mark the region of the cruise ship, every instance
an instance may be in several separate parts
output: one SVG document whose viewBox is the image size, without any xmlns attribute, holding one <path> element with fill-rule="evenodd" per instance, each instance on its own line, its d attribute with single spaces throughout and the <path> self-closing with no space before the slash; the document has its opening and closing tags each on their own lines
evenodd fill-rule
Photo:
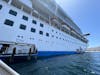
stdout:
<svg viewBox="0 0 100 75">
<path fill-rule="evenodd" d="M 60 55 L 75 54 L 83 52 L 87 49 L 88 44 L 88 40 L 85 37 L 81 30 L 72 20 L 64 11 L 56 2 L 55 0 L 0 0 L 0 59 L 8 59 L 10 60 L 16 58 L 18 59 L 22 58 L 26 58 L 34 56 L 40 57 L 45 56 L 55 56 Z"/>
</svg>

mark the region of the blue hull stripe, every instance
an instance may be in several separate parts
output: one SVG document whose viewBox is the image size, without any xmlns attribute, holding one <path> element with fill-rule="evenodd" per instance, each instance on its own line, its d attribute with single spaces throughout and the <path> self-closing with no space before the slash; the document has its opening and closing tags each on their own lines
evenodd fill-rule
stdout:
<svg viewBox="0 0 100 75">
<path fill-rule="evenodd" d="M 73 54 L 77 54 L 77 52 L 73 51 L 39 51 L 37 55 L 38 57 L 42 58 L 40 57 L 48 57 L 52 56 L 65 55 Z M 26 60 L 27 58 L 27 56 L 25 55 L 22 56 L 18 55 L 20 56 L 15 56 L 14 59 L 18 61 L 22 60 Z M 9 59 L 9 56 L 7 56 L 3 55 L 5 56 L 0 56 L 0 60 L 1 59 L 5 61 Z M 34 57 L 35 55 L 36 57 L 36 54 L 31 55 Z M 10 56 L 11 56 L 11 55 L 10 54 Z"/>
<path fill-rule="evenodd" d="M 78 53 L 74 51 L 39 51 L 38 54 L 38 56 L 50 56 L 61 55 L 74 54 Z"/>
</svg>

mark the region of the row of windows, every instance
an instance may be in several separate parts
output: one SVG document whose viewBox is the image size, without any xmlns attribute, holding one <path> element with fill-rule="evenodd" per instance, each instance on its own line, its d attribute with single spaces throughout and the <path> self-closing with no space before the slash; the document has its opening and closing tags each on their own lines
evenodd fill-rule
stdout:
<svg viewBox="0 0 100 75">
<path fill-rule="evenodd" d="M 13 26 L 14 22 L 10 20 L 6 19 L 6 20 L 4 24 L 11 26 Z M 17 16 L 17 12 L 13 10 L 9 10 L 9 14 L 16 16 Z M 26 25 L 21 24 L 20 27 L 21 28 L 19 29 L 26 30 Z M 25 16 L 21 17 L 25 20 L 28 20 L 28 17 Z M 31 28 L 31 32 L 35 32 L 36 30 L 37 29 Z M 36 24 L 38 23 L 34 20 L 32 20 L 32 23 Z M 40 22 L 40 27 L 44 27 L 45 26 L 41 23 Z M 43 35 L 43 32 L 42 31 L 38 32 L 42 35 Z M 46 36 L 49 36 L 49 33 L 46 33 Z M 54 30 L 51 31 L 54 32 Z M 51 36 L 54 37 L 54 35 Z M 56 37 L 57 39 L 59 38 L 57 37 Z M 60 32 L 59 34 L 61 34 Z M 61 39 L 60 37 L 59 39 Z M 56 31 L 56 33 L 57 33 L 57 32 Z M 64 39 L 63 38 L 63 40 L 64 40 Z"/>
<path fill-rule="evenodd" d="M 13 26 L 14 22 L 10 20 L 7 19 L 4 24 L 11 26 Z M 16 16 L 17 16 L 17 12 L 13 10 L 9 10 L 9 14 Z M 26 25 L 21 24 L 20 27 L 20 29 L 25 30 L 26 30 Z M 26 20 L 27 22 L 28 19 L 29 18 L 23 15 L 22 19 Z M 36 30 L 37 29 L 31 28 L 31 32 L 35 32 Z M 32 20 L 32 23 L 37 24 L 37 21 L 36 20 Z M 40 22 L 40 27 L 44 27 L 45 26 L 41 23 Z M 43 35 L 43 32 L 42 31 L 38 32 L 42 35 Z M 49 36 L 49 33 L 46 33 L 46 36 Z M 51 31 L 54 32 L 54 30 Z M 54 37 L 54 35 L 51 36 Z M 56 37 L 57 39 L 59 38 L 57 37 Z M 56 33 L 58 33 L 57 31 Z M 59 34 L 61 34 L 60 32 Z M 60 37 L 59 39 L 61 39 Z M 64 39 L 63 38 L 63 40 L 64 40 Z"/>
<path fill-rule="evenodd" d="M 4 24 L 9 26 L 13 26 L 14 22 L 8 19 L 6 19 L 4 23 Z M 19 28 L 23 30 L 26 30 L 26 25 L 20 24 L 20 27 Z M 36 32 L 36 29 L 35 28 L 31 28 L 31 32 Z M 43 35 L 43 31 L 39 31 L 39 34 Z M 46 33 L 46 36 L 49 36 L 49 33 Z"/>
<path fill-rule="evenodd" d="M 17 12 L 13 10 L 9 10 L 9 14 L 16 16 L 17 16 Z M 22 19 L 23 19 L 27 21 L 28 21 L 28 17 L 24 15 L 23 15 Z M 36 20 L 32 20 L 33 25 L 34 24 L 37 24 L 37 21 Z M 41 22 L 40 25 L 42 28 L 44 26 Z"/>
<path fill-rule="evenodd" d="M 9 10 L 9 14 L 16 16 L 17 16 L 17 12 L 13 10 Z M 28 17 L 23 15 L 22 19 L 26 20 L 27 22 L 28 18 Z M 33 24 L 37 24 L 37 21 L 36 20 L 32 20 L 32 21 Z M 40 22 L 40 27 L 44 27 L 45 26 L 41 23 Z M 24 30 L 27 28 L 24 26 L 20 27 Z M 10 25 L 12 26 L 14 25 L 11 25 L 14 23 L 10 22 Z M 54 30 L 51 31 L 54 32 Z M 22 28 L 23 27 L 25 28 Z M 56 33 L 57 33 L 57 32 L 56 31 Z M 12 23 L 12 24 L 11 24 L 11 23 Z"/>
<path fill-rule="evenodd" d="M 12 16 L 17 16 L 17 12 L 13 10 L 9 10 L 9 14 L 14 15 Z M 13 24 L 14 22 L 9 20 L 9 23 L 6 19 L 5 23 L 6 25 L 13 26 Z M 28 17 L 24 15 L 23 14 L 22 19 L 28 21 Z M 26 26 L 24 25 L 20 25 L 20 29 L 21 29 L 25 30 L 26 28 Z M 32 20 L 33 25 L 34 24 L 37 24 L 37 21 L 36 20 Z M 40 22 L 40 27 L 44 27 L 45 26 L 41 23 Z M 0 10 L 1 10 L 3 6 L 1 4 L 0 6 Z M 35 32 L 35 30 L 33 29 L 31 29 L 31 32 Z M 51 31 L 54 32 L 54 30 Z M 60 32 L 59 34 L 61 34 Z M 54 37 L 53 35 L 52 37 Z M 57 36 L 56 38 L 58 38 Z M 56 31 L 56 33 L 57 33 L 57 32 Z M 42 34 L 42 33 L 41 32 L 41 34 Z"/>
<path fill-rule="evenodd" d="M 5 23 L 6 25 L 13 26 L 13 23 L 15 22 L 8 20 L 6 20 Z M 9 10 L 9 14 L 14 15 L 12 16 L 17 16 L 17 12 L 13 10 Z M 20 28 L 24 30 L 26 29 L 26 26 L 25 25 L 21 25 Z M 22 19 L 26 20 L 27 22 L 28 18 L 28 17 L 23 15 Z M 37 24 L 37 21 L 36 20 L 32 20 L 33 25 L 34 24 Z M 45 26 L 41 23 L 40 22 L 40 27 L 44 27 Z M 2 5 L 0 5 L 0 10 L 2 7 Z M 33 28 L 32 31 L 33 32 L 34 32 Z M 54 30 L 51 31 L 54 32 Z M 57 33 L 57 32 L 56 31 L 56 33 Z"/>
<path fill-rule="evenodd" d="M 8 19 L 6 19 L 4 23 L 4 24 L 9 26 L 13 26 L 14 22 Z M 20 24 L 20 27 L 19 28 L 23 30 L 26 30 L 26 25 Z M 36 29 L 35 28 L 31 28 L 31 30 L 30 31 L 34 33 L 36 32 Z M 39 34 L 42 35 L 43 35 L 43 31 L 39 31 Z M 45 33 L 47 34 L 45 35 L 49 37 L 49 33 Z M 54 37 L 54 35 L 51 36 Z M 59 38 L 57 37 L 56 37 L 57 39 Z M 61 39 L 60 37 L 59 39 Z M 63 38 L 63 40 L 64 40 L 64 39 Z"/>
<path fill-rule="evenodd" d="M 13 10 L 9 10 L 9 14 L 16 16 L 17 16 L 17 12 Z M 37 24 L 37 21 L 36 20 L 32 20 L 32 22 L 33 24 Z M 24 16 L 22 17 L 24 20 L 28 20 L 28 17 Z M 44 27 L 45 26 L 41 23 L 40 22 L 40 27 Z M 24 26 L 20 27 L 24 30 L 27 28 Z M 12 27 L 13 25 L 12 24 L 14 23 L 10 24 Z M 54 32 L 54 30 L 51 31 Z M 10 21 L 10 23 L 11 23 L 11 22 Z M 25 28 L 22 28 L 23 27 Z M 57 32 L 56 31 L 56 33 L 57 33 Z"/>
<path fill-rule="evenodd" d="M 9 26 L 13 26 L 14 22 L 8 19 L 6 19 L 4 23 L 4 24 Z M 19 28 L 23 30 L 26 30 L 26 25 L 22 24 L 21 23 Z M 36 30 L 35 28 L 31 28 L 31 32 L 34 32 L 35 34 Z M 39 31 L 39 34 L 43 35 L 43 31 Z M 49 37 L 49 33 L 45 33 L 47 34 L 45 35 Z M 51 36 L 54 37 L 54 35 Z M 56 37 L 57 39 L 59 38 L 57 37 Z M 59 39 L 61 39 L 60 37 Z M 42 25 L 42 24 L 41 23 L 41 25 Z M 64 40 L 64 39 L 63 38 L 63 40 Z"/>
</svg>

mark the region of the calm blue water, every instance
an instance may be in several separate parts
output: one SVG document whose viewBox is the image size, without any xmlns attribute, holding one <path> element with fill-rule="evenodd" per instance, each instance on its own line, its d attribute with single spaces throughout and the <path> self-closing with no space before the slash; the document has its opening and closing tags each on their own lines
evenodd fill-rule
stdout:
<svg viewBox="0 0 100 75">
<path fill-rule="evenodd" d="M 15 64 L 11 65 L 9 65 L 19 73 L 22 75 L 100 75 L 100 53 L 86 53 L 84 54 L 68 55 L 64 56 L 60 56 L 51 58 L 41 59 L 37 60 L 37 62 L 32 61 L 20 63 Z"/>
</svg>

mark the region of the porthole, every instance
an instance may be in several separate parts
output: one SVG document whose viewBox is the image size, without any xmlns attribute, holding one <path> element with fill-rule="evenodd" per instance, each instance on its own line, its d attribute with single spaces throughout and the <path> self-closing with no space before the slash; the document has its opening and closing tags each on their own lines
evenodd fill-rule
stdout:
<svg viewBox="0 0 100 75">
<path fill-rule="evenodd" d="M 13 10 L 11 10 L 10 9 L 9 14 L 16 16 L 17 14 L 17 12 Z"/>
<path fill-rule="evenodd" d="M 33 25 L 34 24 L 37 24 L 36 20 L 32 20 Z"/>
<path fill-rule="evenodd" d="M 47 34 L 45 35 L 49 37 L 49 33 L 45 33 Z"/>
<path fill-rule="evenodd" d="M 41 22 L 40 25 L 40 27 L 43 27 L 44 26 Z"/>
<path fill-rule="evenodd" d="M 20 29 L 25 30 L 26 29 L 26 25 L 21 24 L 20 27 Z"/>
<path fill-rule="evenodd" d="M 0 11 L 2 9 L 2 5 L 0 5 Z"/>
<path fill-rule="evenodd" d="M 6 19 L 4 23 L 4 24 L 9 26 L 13 26 L 14 22 L 8 19 Z"/>
<path fill-rule="evenodd" d="M 28 21 L 28 17 L 23 15 L 23 17 L 22 18 L 27 21 Z"/>
<path fill-rule="evenodd" d="M 31 28 L 31 32 L 35 32 L 36 30 L 37 29 Z"/>
<path fill-rule="evenodd" d="M 43 35 L 43 31 L 39 31 L 39 34 Z"/>
</svg>

